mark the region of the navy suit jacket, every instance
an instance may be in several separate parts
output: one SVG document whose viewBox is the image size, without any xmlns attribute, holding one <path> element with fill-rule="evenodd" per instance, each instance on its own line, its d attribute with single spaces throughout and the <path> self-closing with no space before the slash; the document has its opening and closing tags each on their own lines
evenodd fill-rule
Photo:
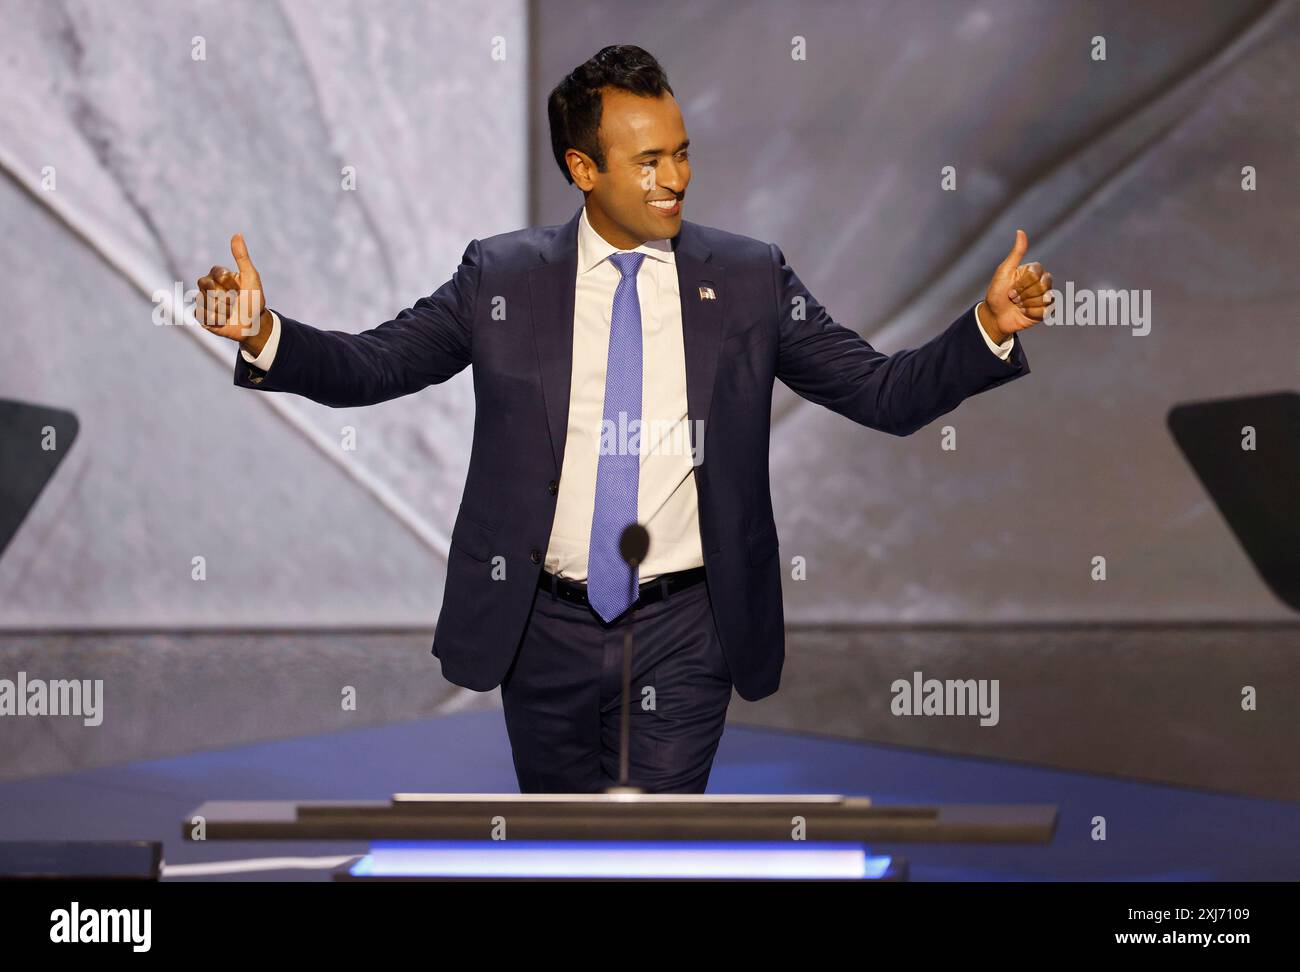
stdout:
<svg viewBox="0 0 1300 972">
<path fill-rule="evenodd" d="M 453 278 L 387 323 L 360 334 L 321 330 L 281 315 L 280 347 L 268 372 L 253 369 L 236 353 L 236 385 L 297 394 L 329 406 L 352 407 L 385 401 L 445 381 L 471 364 L 477 409 L 467 481 L 451 537 L 445 595 L 432 649 L 449 681 L 482 692 L 497 686 L 509 671 L 529 615 L 552 525 L 565 444 L 570 387 L 579 211 L 564 225 L 521 230 L 470 243 Z M 770 495 L 768 455 L 772 391 L 777 378 L 801 396 L 877 431 L 908 436 L 972 396 L 1030 372 L 1019 338 L 1006 362 L 990 351 L 970 308 L 944 331 L 918 348 L 885 355 L 830 317 L 771 244 L 685 221 L 673 244 L 681 294 L 689 418 L 703 423 L 702 461 L 695 468 L 702 550 L 716 625 L 737 692 L 752 701 L 777 691 L 784 660 L 782 569 Z M 493 558 L 504 557 L 505 579 L 493 580 Z M 504 299 L 504 320 L 494 319 L 498 298 Z M 702 299 L 701 287 L 711 288 L 716 299 Z"/>
</svg>

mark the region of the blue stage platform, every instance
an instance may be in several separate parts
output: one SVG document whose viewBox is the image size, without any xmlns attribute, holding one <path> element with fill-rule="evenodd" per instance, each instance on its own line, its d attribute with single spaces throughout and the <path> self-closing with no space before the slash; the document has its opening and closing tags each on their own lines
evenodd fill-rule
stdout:
<svg viewBox="0 0 1300 972">
<path fill-rule="evenodd" d="M 1055 803 L 1061 808 L 1057 834 L 1051 846 L 874 845 L 872 852 L 900 854 L 910 860 L 912 880 L 1300 880 L 1300 804 L 1236 797 L 987 760 L 940 756 L 896 748 L 733 726 L 723 736 L 709 791 L 787 794 L 826 792 L 870 796 L 880 803 Z M 479 711 L 406 723 L 323 734 L 0 784 L 0 839 L 164 839 L 167 866 L 266 858 L 303 858 L 303 866 L 198 876 L 183 868 L 166 872 L 165 879 L 327 879 L 329 858 L 364 853 L 364 843 L 183 842 L 179 833 L 184 814 L 208 799 L 385 799 L 396 791 L 515 792 L 517 788 L 500 711 Z M 1107 840 L 1092 840 L 1093 817 L 1105 817 Z"/>
</svg>

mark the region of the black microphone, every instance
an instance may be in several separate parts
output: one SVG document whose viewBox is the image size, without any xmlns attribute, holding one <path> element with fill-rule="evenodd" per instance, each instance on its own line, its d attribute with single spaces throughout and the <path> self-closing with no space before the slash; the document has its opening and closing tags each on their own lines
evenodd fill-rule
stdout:
<svg viewBox="0 0 1300 972">
<path fill-rule="evenodd" d="M 650 540 L 648 532 L 641 524 L 635 522 L 626 527 L 621 535 L 619 547 L 622 558 L 630 567 L 635 568 L 644 561 L 649 548 Z"/>
<path fill-rule="evenodd" d="M 642 789 L 629 785 L 630 736 L 630 703 L 633 641 L 632 615 L 639 591 L 633 589 L 633 603 L 630 609 L 624 639 L 620 730 L 619 782 L 604 791 L 609 794 L 640 794 Z M 638 523 L 634 522 L 625 528 L 620 538 L 619 547 L 621 557 L 634 571 L 645 559 L 650 543 L 648 531 Z M 634 583 L 637 576 L 632 573 Z"/>
</svg>

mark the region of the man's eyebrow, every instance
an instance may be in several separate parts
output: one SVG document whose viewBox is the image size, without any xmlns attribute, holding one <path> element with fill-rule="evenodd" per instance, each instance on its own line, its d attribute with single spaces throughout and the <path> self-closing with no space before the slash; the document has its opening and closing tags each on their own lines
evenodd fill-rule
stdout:
<svg viewBox="0 0 1300 972">
<path fill-rule="evenodd" d="M 667 153 L 661 148 L 650 148 L 642 151 L 633 156 L 633 159 L 640 159 L 646 157 L 656 157 Z M 674 150 L 673 154 L 676 154 L 688 148 L 690 142 L 687 138 Z"/>
</svg>

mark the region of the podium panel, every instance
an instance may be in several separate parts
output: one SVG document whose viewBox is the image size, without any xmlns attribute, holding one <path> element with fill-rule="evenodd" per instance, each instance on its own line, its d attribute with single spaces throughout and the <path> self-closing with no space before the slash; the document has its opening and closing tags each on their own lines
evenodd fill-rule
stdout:
<svg viewBox="0 0 1300 972">
<path fill-rule="evenodd" d="M 203 840 L 370 840 L 370 853 L 351 862 L 334 876 L 342 880 L 515 879 L 645 879 L 649 878 L 901 880 L 906 876 L 905 860 L 871 855 L 867 846 L 874 842 L 1049 843 L 1058 817 L 1053 805 L 875 806 L 868 797 L 767 795 L 557 794 L 544 795 L 403 793 L 387 801 L 209 801 L 194 809 L 182 826 L 185 839 L 194 839 L 199 824 Z"/>
</svg>

